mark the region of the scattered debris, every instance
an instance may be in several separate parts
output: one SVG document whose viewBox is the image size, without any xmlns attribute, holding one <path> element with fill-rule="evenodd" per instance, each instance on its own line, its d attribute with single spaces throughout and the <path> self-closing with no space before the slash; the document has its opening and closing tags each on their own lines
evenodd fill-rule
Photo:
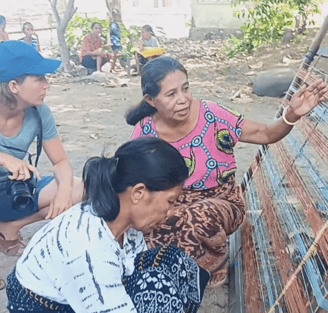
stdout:
<svg viewBox="0 0 328 313">
<path fill-rule="evenodd" d="M 253 76 L 257 74 L 257 72 L 253 71 L 251 71 L 246 73 L 243 75 L 249 76 Z"/>
<path fill-rule="evenodd" d="M 240 97 L 241 93 L 241 92 L 240 88 L 238 91 L 234 93 L 230 99 L 231 100 L 235 100 L 235 98 Z"/>
<path fill-rule="evenodd" d="M 97 133 L 95 134 L 90 134 L 89 137 L 96 140 L 99 138 L 99 134 Z"/>
<path fill-rule="evenodd" d="M 249 65 L 249 68 L 255 70 L 253 69 L 258 69 L 262 68 L 264 64 L 263 61 L 259 61 L 257 64 Z"/>
</svg>

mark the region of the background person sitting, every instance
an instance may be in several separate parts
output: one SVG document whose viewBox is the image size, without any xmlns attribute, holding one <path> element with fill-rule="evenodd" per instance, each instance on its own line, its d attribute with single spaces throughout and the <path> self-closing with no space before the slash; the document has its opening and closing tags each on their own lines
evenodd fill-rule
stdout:
<svg viewBox="0 0 328 313">
<path fill-rule="evenodd" d="M 164 53 L 164 49 L 163 48 L 157 49 L 151 49 L 153 48 L 157 48 L 161 47 L 152 28 L 150 25 L 144 25 L 141 30 L 142 37 L 141 44 L 140 46 L 134 49 L 135 51 L 135 56 L 137 73 L 140 74 L 141 71 L 143 66 L 150 60 L 163 54 Z"/>
<path fill-rule="evenodd" d="M 158 47 L 160 46 L 158 40 L 155 35 L 151 26 L 149 25 L 144 25 L 141 30 L 142 38 L 143 44 L 144 42 L 144 47 Z"/>
<path fill-rule="evenodd" d="M 9 37 L 6 31 L 5 30 L 6 24 L 6 20 L 4 16 L 0 15 L 0 42 L 4 41 L 8 41 L 9 39 Z"/>
<path fill-rule="evenodd" d="M 45 59 L 32 47 L 20 41 L 8 41 L 0 44 L 0 173 L 0 251 L 8 255 L 21 255 L 25 247 L 25 243 L 20 235 L 20 230 L 25 226 L 41 220 L 54 218 L 82 199 L 83 184 L 77 180 L 74 180 L 70 163 L 60 140 L 54 119 L 48 106 L 43 102 L 49 87 L 45 74 L 55 72 L 61 64 L 61 61 Z M 54 171 L 54 176 L 46 176 L 34 184 L 32 178 L 41 178 L 39 171 L 30 163 L 24 161 L 28 153 L 29 148 L 37 135 L 39 135 L 38 146 L 43 149 L 53 165 Z M 26 193 L 26 186 L 29 183 L 33 185 L 33 191 L 36 187 L 37 193 L 30 191 L 33 201 Z M 30 205 L 26 205 L 28 199 Z"/>
<path fill-rule="evenodd" d="M 94 71 L 101 71 L 103 65 L 110 60 L 110 56 L 108 52 L 104 51 L 103 46 L 103 41 L 101 37 L 102 27 L 100 23 L 96 22 L 91 25 L 92 33 L 86 36 L 83 41 L 80 56 L 80 60 L 83 66 L 87 68 L 90 75 Z"/>
<path fill-rule="evenodd" d="M 25 35 L 26 36 L 19 40 L 22 41 L 28 44 L 34 48 L 38 51 L 40 51 L 40 47 L 39 38 L 37 34 L 34 30 L 33 25 L 29 22 L 25 22 L 22 27 L 22 31 Z"/>
</svg>

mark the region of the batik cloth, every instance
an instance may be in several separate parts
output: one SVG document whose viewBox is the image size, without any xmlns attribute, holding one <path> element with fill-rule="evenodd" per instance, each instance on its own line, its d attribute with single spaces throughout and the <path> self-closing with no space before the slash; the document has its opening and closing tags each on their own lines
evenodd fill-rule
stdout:
<svg viewBox="0 0 328 313">
<path fill-rule="evenodd" d="M 123 282 L 130 297 L 138 313 L 162 313 L 166 312 L 175 313 L 196 313 L 201 303 L 205 289 L 210 277 L 210 273 L 198 266 L 196 262 L 189 257 L 182 251 L 173 246 L 162 246 L 154 249 L 142 252 L 136 258 L 134 263 L 135 269 L 132 275 L 124 278 Z"/>
<path fill-rule="evenodd" d="M 15 269 L 7 278 L 8 282 L 7 287 L 8 305 L 7 307 L 10 313 L 22 312 L 29 313 L 74 313 L 74 310 L 68 305 L 64 305 L 46 298 L 40 296 L 33 293 L 21 285 L 16 276 Z"/>
<path fill-rule="evenodd" d="M 169 219 L 165 225 L 145 236 L 148 248 L 153 248 L 161 244 L 174 244 L 196 260 L 199 265 L 212 272 L 216 271 L 218 266 L 227 256 L 228 246 L 227 242 L 228 236 L 234 232 L 242 222 L 245 211 L 245 205 L 239 188 L 235 182 L 235 173 L 237 169 L 233 148 L 239 140 L 244 122 L 243 117 L 240 113 L 215 103 L 205 101 L 201 101 L 198 121 L 196 126 L 187 136 L 176 142 L 169 143 L 177 149 L 184 158 L 189 170 L 189 177 L 186 182 L 183 193 L 175 204 L 174 216 Z M 132 139 L 145 136 L 159 137 L 152 117 L 146 117 L 135 128 Z"/>
<path fill-rule="evenodd" d="M 208 272 L 197 265 L 197 263 L 180 250 L 173 246 L 162 246 L 154 249 L 139 253 L 135 259 L 134 264 L 135 269 L 131 276 L 123 275 L 123 283 L 129 296 L 134 304 L 134 309 L 139 313 L 162 313 L 166 312 L 175 313 L 196 313 L 201 303 L 205 288 L 209 280 L 210 276 Z M 14 270 L 8 277 L 7 293 L 8 297 L 8 308 L 11 313 L 21 312 L 32 313 L 79 313 L 83 311 L 74 311 L 71 306 L 56 302 L 34 293 L 22 286 L 18 280 Z M 123 306 L 122 308 L 125 313 L 132 310 Z M 108 312 L 113 311 L 110 309 L 101 312 Z"/>
<path fill-rule="evenodd" d="M 183 250 L 196 261 L 200 266 L 213 273 L 217 270 L 218 265 L 223 263 L 227 255 L 228 249 L 228 236 L 237 230 L 243 220 L 245 212 L 245 207 L 243 199 L 240 193 L 240 188 L 235 183 L 234 177 L 230 177 L 228 182 L 222 186 L 203 191 L 184 190 L 183 194 L 178 199 L 175 204 L 174 211 L 174 215 L 168 220 L 166 224 L 144 236 L 148 247 L 150 249 L 162 244 L 168 245 L 172 244 Z"/>
</svg>

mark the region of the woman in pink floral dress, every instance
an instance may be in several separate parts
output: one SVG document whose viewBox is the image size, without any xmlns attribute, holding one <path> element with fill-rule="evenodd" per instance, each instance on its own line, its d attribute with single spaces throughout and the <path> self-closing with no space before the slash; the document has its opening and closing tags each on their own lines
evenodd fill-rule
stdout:
<svg viewBox="0 0 328 313">
<path fill-rule="evenodd" d="M 194 99 L 189 88 L 187 72 L 179 62 L 169 57 L 161 57 L 151 61 L 143 68 L 141 81 L 144 98 L 139 105 L 129 111 L 126 117 L 128 124 L 136 126 L 132 135 L 132 139 L 144 136 L 158 137 L 167 141 L 181 153 L 189 169 L 189 177 L 185 184 L 183 193 L 175 204 L 175 214 L 160 228 L 145 236 L 149 249 L 161 244 L 175 244 L 196 260 L 198 264 L 213 273 L 210 285 L 215 286 L 223 284 L 227 279 L 228 236 L 237 230 L 243 219 L 245 212 L 245 207 L 240 190 L 235 181 L 236 164 L 233 149 L 239 140 L 245 142 L 256 144 L 268 144 L 276 142 L 288 134 L 301 116 L 305 115 L 316 105 L 323 100 L 327 90 L 325 83 L 317 83 L 304 89 L 294 96 L 290 104 L 284 112 L 284 118 L 279 119 L 268 125 L 245 120 L 240 113 L 215 103 L 203 100 Z"/>
</svg>

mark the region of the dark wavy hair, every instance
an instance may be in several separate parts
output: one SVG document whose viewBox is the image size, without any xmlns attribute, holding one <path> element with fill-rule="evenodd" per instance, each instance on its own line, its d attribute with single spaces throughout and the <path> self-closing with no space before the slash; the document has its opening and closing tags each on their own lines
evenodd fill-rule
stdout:
<svg viewBox="0 0 328 313">
<path fill-rule="evenodd" d="M 160 138 L 140 138 L 126 143 L 119 147 L 114 156 L 110 158 L 103 157 L 94 157 L 87 161 L 84 167 L 82 177 L 84 184 L 85 191 L 82 206 L 82 210 L 86 204 L 91 204 L 94 214 L 105 219 L 107 221 L 111 221 L 115 220 L 119 213 L 120 207 L 118 194 L 123 193 L 128 187 L 133 186 L 139 183 L 143 183 L 151 191 L 160 191 L 167 190 L 180 185 L 188 178 L 188 171 L 184 159 L 176 149 L 161 139 Z"/>
<path fill-rule="evenodd" d="M 149 25 L 144 25 L 142 28 L 142 29 L 151 34 L 151 35 L 156 37 L 156 36 L 151 26 Z"/>
<path fill-rule="evenodd" d="M 94 22 L 93 24 L 92 22 L 91 29 L 92 31 L 96 25 L 98 25 L 102 28 L 101 29 L 103 28 L 101 23 L 99 22 Z"/>
<path fill-rule="evenodd" d="M 188 77 L 187 71 L 181 63 L 174 59 L 170 57 L 160 57 L 147 62 L 142 69 L 141 78 L 141 84 L 142 92 L 143 96 L 148 95 L 153 98 L 157 97 L 161 90 L 161 83 L 166 77 L 168 75 L 176 71 L 181 71 Z M 158 111 L 143 99 L 138 105 L 132 108 L 127 112 L 125 116 L 126 120 L 129 125 L 135 125 L 141 120 L 145 117 L 155 114 Z"/>
</svg>

